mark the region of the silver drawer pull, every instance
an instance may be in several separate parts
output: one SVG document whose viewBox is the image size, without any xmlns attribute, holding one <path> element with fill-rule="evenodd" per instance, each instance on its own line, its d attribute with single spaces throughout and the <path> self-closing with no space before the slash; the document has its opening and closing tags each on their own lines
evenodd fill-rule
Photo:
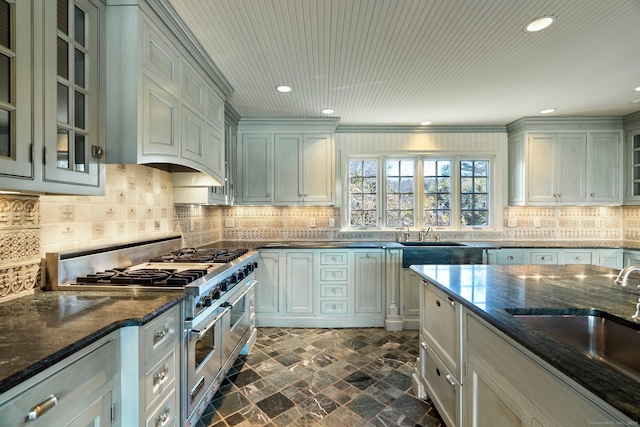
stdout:
<svg viewBox="0 0 640 427">
<path fill-rule="evenodd" d="M 27 414 L 24 419 L 24 422 L 35 420 L 39 417 L 43 415 L 47 412 L 52 409 L 57 405 L 58 399 L 55 395 L 48 396 L 48 398 L 34 406 Z"/>
<path fill-rule="evenodd" d="M 168 376 L 168 369 L 166 368 L 160 372 L 155 374 L 154 377 L 154 383 L 160 385 L 161 385 L 167 380 Z"/>
<path fill-rule="evenodd" d="M 166 411 L 158 417 L 156 424 L 157 427 L 164 426 L 167 422 L 169 418 L 169 409 L 166 409 Z"/>
<path fill-rule="evenodd" d="M 580 256 L 575 257 L 576 260 L 580 260 L 584 259 Z"/>
<path fill-rule="evenodd" d="M 450 305 L 454 307 L 455 307 L 456 303 L 455 302 L 452 298 L 448 297 L 447 298 L 447 299 Z"/>
<path fill-rule="evenodd" d="M 427 345 L 425 341 L 421 341 L 421 347 L 425 350 L 427 350 Z"/>
<path fill-rule="evenodd" d="M 543 256 L 542 255 L 541 260 L 545 261 L 549 259 L 547 258 L 549 257 Z"/>
<path fill-rule="evenodd" d="M 506 259 L 508 260 L 512 260 L 515 258 L 512 256 L 507 256 Z"/>
<path fill-rule="evenodd" d="M 447 374 L 445 377 L 445 378 L 454 389 L 456 385 L 455 379 L 454 381 L 453 377 L 450 374 Z"/>
<path fill-rule="evenodd" d="M 167 328 L 165 328 L 161 330 L 155 332 L 154 337 L 154 344 L 156 344 L 165 338 L 168 332 Z"/>
</svg>

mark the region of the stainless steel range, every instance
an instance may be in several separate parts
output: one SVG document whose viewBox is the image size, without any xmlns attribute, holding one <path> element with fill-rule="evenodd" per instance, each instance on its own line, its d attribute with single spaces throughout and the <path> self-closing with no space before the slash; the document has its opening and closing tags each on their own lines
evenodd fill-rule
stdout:
<svg viewBox="0 0 640 427">
<path fill-rule="evenodd" d="M 182 424 L 187 427 L 195 426 L 215 392 L 240 353 L 248 350 L 255 340 L 256 332 L 253 308 L 254 289 L 256 284 L 253 273 L 257 266 L 258 252 L 244 249 L 202 248 L 181 248 L 181 237 L 168 238 L 89 250 L 46 254 L 47 276 L 47 290 L 127 290 L 135 293 L 153 290 L 182 290 L 186 293 L 183 306 L 182 382 Z"/>
</svg>

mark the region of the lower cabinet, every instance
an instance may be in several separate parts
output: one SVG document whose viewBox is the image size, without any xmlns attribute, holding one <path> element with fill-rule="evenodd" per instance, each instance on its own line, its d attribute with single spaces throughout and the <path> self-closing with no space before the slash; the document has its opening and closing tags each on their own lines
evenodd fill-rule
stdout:
<svg viewBox="0 0 640 427">
<path fill-rule="evenodd" d="M 488 264 L 508 265 L 515 264 L 559 264 L 563 265 L 572 264 L 585 264 L 598 265 L 618 269 L 623 268 L 623 253 L 622 249 L 600 249 L 598 248 L 576 249 L 542 248 L 530 249 L 520 249 L 511 248 L 507 249 L 492 249 L 487 251 L 488 257 Z"/>
<path fill-rule="evenodd" d="M 180 306 L 176 306 L 145 325 L 120 328 L 122 346 L 120 357 L 122 361 L 122 400 L 120 412 L 123 425 L 156 426 L 180 425 L 180 349 L 181 335 Z"/>
<path fill-rule="evenodd" d="M 119 338 L 116 332 L 92 344 L 0 396 L 0 423 L 3 427 L 22 426 L 111 426 L 112 405 L 119 400 L 118 389 L 118 361 Z"/>
<path fill-rule="evenodd" d="M 290 249 L 274 250 L 260 250 L 259 267 L 256 271 L 258 283 L 256 287 L 256 322 L 259 327 L 364 327 L 384 326 L 385 303 L 384 282 L 384 251 L 380 249 L 363 250 L 339 249 Z"/>
</svg>

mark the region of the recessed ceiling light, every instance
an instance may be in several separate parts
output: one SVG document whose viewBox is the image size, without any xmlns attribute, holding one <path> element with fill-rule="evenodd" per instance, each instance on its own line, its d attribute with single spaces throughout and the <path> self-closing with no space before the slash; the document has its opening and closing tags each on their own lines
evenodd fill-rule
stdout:
<svg viewBox="0 0 640 427">
<path fill-rule="evenodd" d="M 419 125 L 423 126 L 427 126 L 431 124 L 433 122 L 429 121 L 424 121 L 419 123 L 421 124 Z"/>
<path fill-rule="evenodd" d="M 326 109 L 321 110 L 321 113 L 326 114 L 333 114 L 334 112 L 334 110 L 329 108 L 324 108 Z"/>
<path fill-rule="evenodd" d="M 555 18 L 554 16 L 545 16 L 543 17 L 537 18 L 529 23 L 525 28 L 525 31 L 531 33 L 540 31 L 550 26 L 554 22 Z"/>
<path fill-rule="evenodd" d="M 286 93 L 291 92 L 292 88 L 288 86 L 284 85 L 281 85 L 276 88 L 279 92 Z"/>
<path fill-rule="evenodd" d="M 545 109 L 543 109 L 543 110 L 539 112 L 542 114 L 548 114 L 556 111 L 556 108 L 549 108 Z"/>
</svg>

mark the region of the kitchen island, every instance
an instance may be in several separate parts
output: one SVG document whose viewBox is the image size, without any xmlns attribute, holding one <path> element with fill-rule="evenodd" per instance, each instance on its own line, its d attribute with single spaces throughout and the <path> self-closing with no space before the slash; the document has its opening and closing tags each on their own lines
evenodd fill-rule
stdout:
<svg viewBox="0 0 640 427">
<path fill-rule="evenodd" d="M 473 403 L 471 379 L 474 367 L 470 368 L 472 347 L 481 348 L 485 336 L 478 333 L 483 325 L 496 336 L 513 345 L 526 360 L 531 359 L 582 395 L 592 394 L 612 407 L 613 412 L 619 411 L 623 419 L 640 420 L 640 383 L 636 378 L 626 375 L 556 339 L 518 319 L 514 314 L 578 315 L 597 314 L 613 319 L 640 332 L 640 324 L 631 318 L 640 294 L 635 284 L 624 287 L 612 284 L 618 270 L 588 265 L 543 266 L 535 265 L 491 266 L 485 265 L 415 265 L 410 268 L 424 279 L 426 284 L 462 306 L 465 315 L 461 317 L 460 362 L 467 367 L 460 370 L 462 388 L 466 384 L 464 408 L 469 418 Z M 538 400 L 547 401 L 554 391 L 539 388 L 527 397 L 537 407 L 545 408 Z M 499 378 L 508 368 L 509 359 L 505 355 L 492 378 Z M 525 378 L 526 369 L 522 367 L 514 376 Z M 521 390 L 514 390 L 514 394 L 520 395 Z M 632 276 L 635 283 L 640 279 Z M 493 351 L 489 346 L 487 352 Z"/>
</svg>

